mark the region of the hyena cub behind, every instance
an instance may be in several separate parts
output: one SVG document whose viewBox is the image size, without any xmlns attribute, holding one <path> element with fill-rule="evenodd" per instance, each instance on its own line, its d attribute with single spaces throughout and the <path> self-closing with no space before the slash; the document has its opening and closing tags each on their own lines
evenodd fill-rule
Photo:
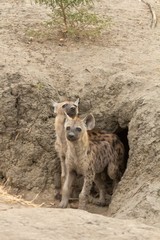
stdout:
<svg viewBox="0 0 160 240">
<path fill-rule="evenodd" d="M 73 118 L 78 115 L 78 110 L 79 98 L 74 102 L 70 101 L 66 101 L 59 103 L 52 101 L 52 104 L 54 108 L 54 113 L 56 113 L 55 122 L 55 129 L 56 135 L 55 148 L 56 152 L 57 152 L 60 159 L 61 165 L 61 178 L 63 183 L 66 174 L 65 159 L 67 148 L 65 133 L 64 125 L 66 118 L 66 112 L 69 117 Z"/>
<path fill-rule="evenodd" d="M 112 179 L 116 182 L 118 181 L 119 169 L 117 163 L 117 159 L 118 157 L 112 146 L 108 141 L 104 140 L 92 141 L 92 139 L 89 139 L 89 135 L 87 130 L 93 129 L 95 125 L 95 120 L 92 114 L 90 114 L 82 120 L 80 118 L 76 117 L 73 119 L 68 116 L 65 123 L 65 131 L 67 143 L 66 166 L 66 178 L 63 186 L 62 193 L 62 199 L 60 205 L 63 208 L 67 207 L 71 191 L 71 187 L 75 177 L 76 173 L 84 175 L 84 181 L 82 190 L 79 196 L 79 209 L 85 209 L 88 198 L 93 183 L 94 181 L 99 190 L 99 201 L 104 205 L 105 201 L 106 189 L 105 182 L 101 178 L 101 174 L 106 168 L 106 172 L 109 176 Z"/>
</svg>

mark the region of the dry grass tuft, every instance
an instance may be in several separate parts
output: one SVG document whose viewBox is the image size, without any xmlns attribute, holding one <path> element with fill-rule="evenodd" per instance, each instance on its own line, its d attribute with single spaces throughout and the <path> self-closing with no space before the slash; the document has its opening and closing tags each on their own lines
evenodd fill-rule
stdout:
<svg viewBox="0 0 160 240">
<path fill-rule="evenodd" d="M 35 207 L 40 207 L 44 204 L 43 203 L 39 205 L 34 203 L 34 201 L 37 197 L 39 195 L 35 195 L 37 196 L 31 201 L 27 201 L 22 198 L 23 197 L 19 195 L 17 196 L 16 196 L 9 194 L 5 188 L 3 187 L 5 186 L 0 185 L 0 203 L 11 204 L 19 204 L 24 206 Z"/>
</svg>

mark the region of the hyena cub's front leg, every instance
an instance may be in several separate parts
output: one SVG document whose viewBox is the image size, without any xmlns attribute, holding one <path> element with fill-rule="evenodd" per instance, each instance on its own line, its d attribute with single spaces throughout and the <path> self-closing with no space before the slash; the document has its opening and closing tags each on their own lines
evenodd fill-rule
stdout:
<svg viewBox="0 0 160 240">
<path fill-rule="evenodd" d="M 71 171 L 67 171 L 67 173 L 64 184 L 62 190 L 62 199 L 60 203 L 59 207 L 64 208 L 66 208 L 68 206 L 69 198 L 71 194 L 72 189 L 72 185 L 75 178 L 75 172 Z"/>
<path fill-rule="evenodd" d="M 63 185 L 65 180 L 66 172 L 65 158 L 65 156 L 63 155 L 60 156 L 61 170 L 61 183 L 63 187 Z"/>
<path fill-rule="evenodd" d="M 93 172 L 90 172 L 86 174 L 84 178 L 84 181 L 82 190 L 79 196 L 79 209 L 83 209 L 84 210 L 86 209 L 86 205 L 88 201 L 89 196 L 93 181 L 94 181 L 95 175 Z"/>
<path fill-rule="evenodd" d="M 55 149 L 58 153 L 58 156 L 60 160 L 61 172 L 61 188 L 63 186 L 66 174 L 66 170 L 65 159 L 65 155 L 62 153 L 61 152 L 62 145 L 61 147 L 60 144 L 58 144 L 57 140 L 55 143 Z"/>
<path fill-rule="evenodd" d="M 93 203 L 99 206 L 106 206 L 106 197 L 107 191 L 106 193 L 106 188 L 104 180 L 102 180 L 101 175 L 102 174 L 96 174 L 95 179 L 94 181 L 96 185 L 99 190 L 99 198 L 97 199 L 98 198 L 93 198 Z"/>
</svg>

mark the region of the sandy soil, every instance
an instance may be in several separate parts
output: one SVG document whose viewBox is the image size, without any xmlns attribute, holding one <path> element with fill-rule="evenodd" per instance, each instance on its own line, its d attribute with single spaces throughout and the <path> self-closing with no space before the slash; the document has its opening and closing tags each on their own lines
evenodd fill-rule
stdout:
<svg viewBox="0 0 160 240">
<path fill-rule="evenodd" d="M 58 85 L 57 81 L 53 83 L 52 76 L 56 75 L 58 79 L 64 78 L 66 74 L 70 74 L 70 78 L 75 80 L 82 79 L 86 68 L 91 71 L 95 67 L 114 68 L 115 71 L 120 71 L 124 74 L 128 75 L 136 71 L 141 77 L 146 76 L 146 84 L 148 78 L 152 77 L 154 80 L 159 74 L 159 66 L 158 62 L 160 57 L 158 52 L 159 42 L 159 25 L 154 29 L 150 28 L 151 20 L 151 15 L 146 5 L 137 0 L 131 1 L 124 0 L 122 1 L 104 1 L 98 5 L 98 10 L 108 15 L 111 19 L 111 26 L 104 35 L 103 38 L 93 43 L 83 42 L 76 42 L 66 41 L 63 46 L 59 46 L 59 42 L 54 33 L 52 38 L 47 35 L 34 37 L 30 39 L 30 34 L 27 32 L 33 32 L 38 29 L 39 31 L 44 30 L 41 24 L 48 19 L 49 10 L 43 8 L 28 2 L 28 4 L 12 1 L 2 1 L 0 5 L 1 11 L 1 71 L 13 73 L 18 72 L 23 74 L 26 80 L 34 79 L 36 81 L 44 79 L 53 85 Z M 157 1 L 150 1 L 155 9 L 158 17 L 160 10 L 160 3 Z M 139 65 L 142 65 L 142 70 L 139 70 Z"/>
<path fill-rule="evenodd" d="M 30 1 L 24 2 L 8 0 L 1 0 L 0 5 L 0 50 L 1 54 L 0 61 L 0 68 L 1 74 L 14 74 L 18 73 L 24 76 L 24 81 L 37 81 L 42 80 L 53 86 L 58 87 L 60 91 L 64 88 L 60 83 L 66 76 L 70 76 L 70 81 L 65 83 L 71 85 L 73 80 L 78 81 L 88 74 L 88 70 L 91 71 L 95 68 L 105 68 L 110 69 L 111 73 L 121 72 L 122 75 L 131 76 L 133 72 L 143 81 L 145 88 L 151 84 L 150 79 L 158 83 L 160 71 L 160 56 L 159 51 L 160 37 L 160 32 L 159 21 L 155 28 L 151 28 L 151 14 L 147 6 L 143 3 L 137 0 L 114 0 L 103 1 L 97 4 L 98 11 L 108 15 L 111 19 L 111 26 L 103 35 L 103 37 L 93 42 L 89 42 L 85 40 L 76 42 L 70 40 L 66 40 L 63 45 L 59 45 L 59 40 L 54 31 L 33 37 L 31 33 L 38 29 L 38 32 L 43 32 L 44 28 L 43 24 L 44 20 L 49 19 L 47 14 L 51 11 L 42 7 L 30 3 Z M 155 0 L 148 0 L 152 5 L 156 12 L 157 19 L 159 20 L 160 14 L 160 2 Z M 104 210 L 91 206 L 90 211 L 103 214 Z M 5 87 L 5 82 L 2 87 Z"/>
</svg>

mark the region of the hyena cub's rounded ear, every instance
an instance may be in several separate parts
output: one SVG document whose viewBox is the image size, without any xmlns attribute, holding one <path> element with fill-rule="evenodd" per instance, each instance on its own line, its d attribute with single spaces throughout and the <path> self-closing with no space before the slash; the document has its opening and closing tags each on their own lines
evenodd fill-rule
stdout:
<svg viewBox="0 0 160 240">
<path fill-rule="evenodd" d="M 79 102 L 80 104 L 80 99 L 78 97 L 77 100 L 73 103 L 78 107 Z"/>
<path fill-rule="evenodd" d="M 95 119 L 93 115 L 91 114 L 90 114 L 84 118 L 83 121 L 85 123 L 87 130 L 92 130 L 95 126 Z"/>
<path fill-rule="evenodd" d="M 54 108 L 54 113 L 57 113 L 57 109 L 58 103 L 54 101 L 51 99 L 51 103 L 53 108 Z"/>
</svg>

